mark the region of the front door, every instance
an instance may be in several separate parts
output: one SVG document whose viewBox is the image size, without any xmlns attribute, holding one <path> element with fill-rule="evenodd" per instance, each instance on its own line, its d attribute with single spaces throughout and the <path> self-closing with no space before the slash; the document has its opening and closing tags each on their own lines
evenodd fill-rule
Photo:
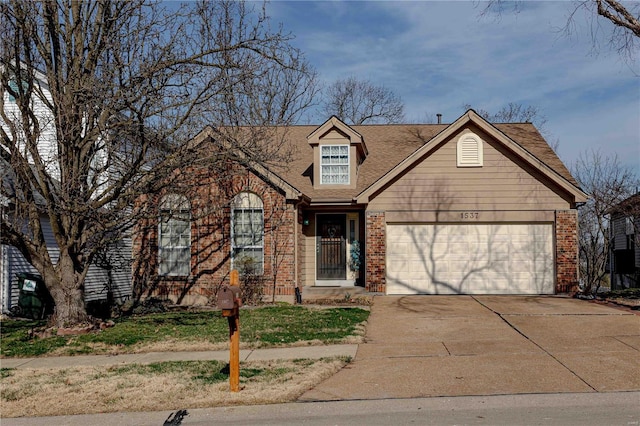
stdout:
<svg viewBox="0 0 640 426">
<path fill-rule="evenodd" d="M 346 279 L 346 214 L 319 214 L 317 217 L 317 280 L 342 280 Z"/>
</svg>

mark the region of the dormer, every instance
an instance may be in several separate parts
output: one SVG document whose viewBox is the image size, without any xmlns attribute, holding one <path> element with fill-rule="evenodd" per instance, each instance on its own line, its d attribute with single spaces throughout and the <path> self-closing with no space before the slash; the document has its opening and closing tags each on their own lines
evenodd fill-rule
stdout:
<svg viewBox="0 0 640 426">
<path fill-rule="evenodd" d="M 332 117 L 319 127 L 306 138 L 313 150 L 314 172 L 313 180 L 315 189 L 321 189 L 328 188 L 335 189 L 356 187 L 358 167 L 364 160 L 368 153 L 363 137 L 357 132 L 333 115 Z"/>
</svg>

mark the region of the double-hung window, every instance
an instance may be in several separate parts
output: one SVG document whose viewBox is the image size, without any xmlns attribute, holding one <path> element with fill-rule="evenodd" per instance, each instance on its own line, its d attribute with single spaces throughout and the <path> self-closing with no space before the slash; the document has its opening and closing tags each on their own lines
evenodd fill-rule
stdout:
<svg viewBox="0 0 640 426">
<path fill-rule="evenodd" d="M 191 241 L 191 214 L 189 201 L 183 196 L 176 194 L 170 194 L 163 197 L 160 204 L 159 226 L 158 233 L 158 248 L 159 266 L 158 273 L 162 276 L 181 276 L 185 277 L 190 275 Z"/>
<path fill-rule="evenodd" d="M 232 202 L 232 258 L 233 268 L 242 273 L 253 274 L 262 274 L 264 269 L 263 265 L 264 261 L 264 222 L 263 203 L 259 196 L 253 193 L 248 192 L 244 192 L 237 195 Z"/>
<path fill-rule="evenodd" d="M 321 145 L 321 184 L 350 184 L 349 167 L 349 145 Z"/>
</svg>

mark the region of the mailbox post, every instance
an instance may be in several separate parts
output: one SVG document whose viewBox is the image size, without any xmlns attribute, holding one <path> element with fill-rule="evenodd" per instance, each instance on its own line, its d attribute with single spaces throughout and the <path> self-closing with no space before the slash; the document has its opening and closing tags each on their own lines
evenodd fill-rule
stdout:
<svg viewBox="0 0 640 426">
<path fill-rule="evenodd" d="M 223 317 L 227 317 L 229 326 L 230 344 L 229 379 L 231 392 L 237 392 L 240 390 L 239 385 L 239 308 L 241 304 L 239 280 L 239 275 L 237 270 L 232 270 L 230 274 L 230 286 L 225 285 L 221 287 L 218 293 L 218 307 L 221 309 Z"/>
</svg>

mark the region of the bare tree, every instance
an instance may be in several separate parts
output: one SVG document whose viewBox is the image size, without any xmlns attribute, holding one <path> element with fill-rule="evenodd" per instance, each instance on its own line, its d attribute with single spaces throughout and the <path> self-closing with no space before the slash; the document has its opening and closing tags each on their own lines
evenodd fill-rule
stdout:
<svg viewBox="0 0 640 426">
<path fill-rule="evenodd" d="M 549 141 L 553 137 L 550 131 L 546 128 L 547 118 L 539 108 L 534 106 L 526 106 L 522 104 L 514 103 L 510 103 L 493 113 L 483 109 L 476 110 L 477 113 L 491 123 L 507 123 L 528 122 L 534 124 L 540 133 L 547 139 L 554 151 L 557 151 L 559 144 L 559 140 Z M 471 108 L 471 104 L 467 104 L 462 108 L 465 110 Z"/>
<path fill-rule="evenodd" d="M 327 116 L 334 115 L 348 124 L 358 125 L 368 123 L 381 123 L 386 124 L 403 122 L 404 118 L 404 106 L 400 98 L 390 90 L 382 86 L 376 86 L 370 81 L 357 80 L 354 76 L 343 80 L 338 80 L 328 87 L 324 96 L 323 111 Z"/>
<path fill-rule="evenodd" d="M 640 36 L 640 3 L 636 1 L 629 1 L 625 2 L 614 0 L 574 0 L 569 7 L 567 20 L 562 31 L 568 36 L 574 35 L 576 24 L 576 19 L 582 12 L 586 12 L 594 49 L 599 49 L 599 38 L 604 35 L 609 48 L 613 49 L 631 65 L 636 62 L 638 53 L 638 43 Z M 487 15 L 490 11 L 499 15 L 508 10 L 517 13 L 521 11 L 521 1 L 490 0 L 485 4 L 481 15 Z M 608 27 L 605 23 L 613 24 Z"/>
<path fill-rule="evenodd" d="M 491 113 L 485 109 L 476 110 L 476 112 L 488 121 L 495 123 L 530 122 L 536 124 L 536 127 L 541 128 L 546 124 L 547 119 L 538 107 L 531 106 L 527 106 L 515 103 L 510 103 L 503 107 L 495 113 Z M 471 104 L 466 104 L 464 107 L 465 110 L 471 108 Z"/>
<path fill-rule="evenodd" d="M 597 151 L 591 151 L 581 154 L 574 167 L 572 173 L 583 189 L 590 197 L 586 204 L 579 208 L 579 246 L 580 260 L 579 264 L 582 289 L 585 294 L 595 293 L 605 281 L 610 244 L 608 212 L 616 205 L 634 193 L 639 181 L 633 170 L 621 164 L 617 156 L 608 157 Z"/>
<path fill-rule="evenodd" d="M 271 30 L 264 8 L 247 8 L 246 3 L 225 0 L 178 4 L 141 0 L 120 1 L 12 0 L 0 4 L 0 38 L 1 157 L 13 184 L 2 195 L 1 243 L 13 246 L 39 271 L 57 306 L 53 322 L 62 327 L 87 321 L 84 299 L 84 281 L 94 257 L 139 222 L 148 211 L 135 207 L 144 194 L 154 194 L 178 182 L 179 171 L 194 166 L 204 166 L 212 176 L 225 176 L 231 163 L 258 163 L 268 166 L 285 163 L 276 141 L 265 144 L 264 124 L 286 126 L 304 112 L 315 92 L 314 74 L 298 50 L 289 45 L 290 35 Z M 193 144 L 185 143 L 207 124 L 214 130 L 216 148 L 203 153 Z M 48 252 L 42 218 L 50 224 L 59 253 L 56 261 Z"/>
</svg>

